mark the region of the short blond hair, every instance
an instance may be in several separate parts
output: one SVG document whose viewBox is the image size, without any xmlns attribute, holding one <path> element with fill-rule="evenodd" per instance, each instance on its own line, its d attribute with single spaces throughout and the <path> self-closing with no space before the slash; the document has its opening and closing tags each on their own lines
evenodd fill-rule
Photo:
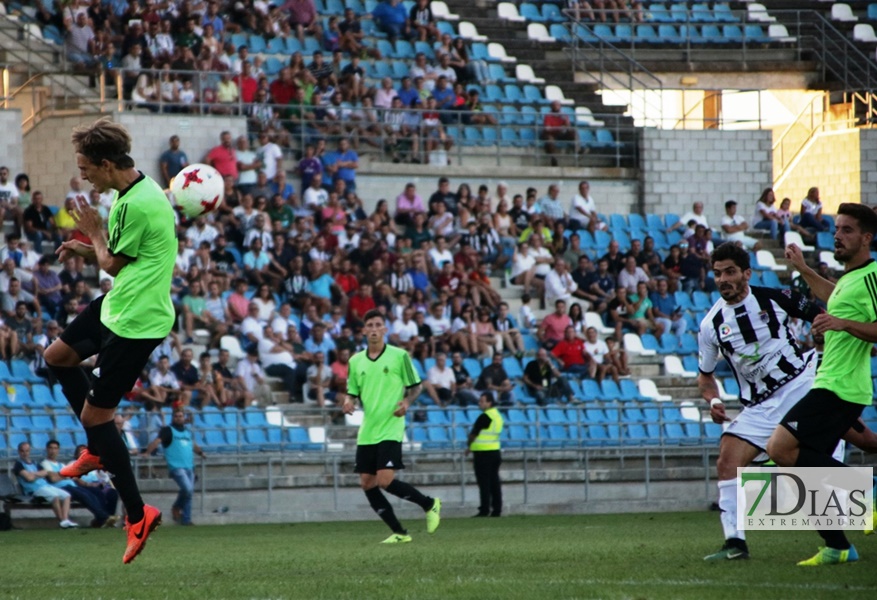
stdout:
<svg viewBox="0 0 877 600">
<path fill-rule="evenodd" d="M 129 155 L 131 148 L 131 137 L 125 127 L 106 118 L 102 118 L 87 126 L 81 126 L 74 128 L 72 135 L 72 142 L 77 153 L 82 155 L 95 165 L 100 165 L 104 159 L 114 164 L 120 169 L 134 168 L 134 161 Z"/>
</svg>

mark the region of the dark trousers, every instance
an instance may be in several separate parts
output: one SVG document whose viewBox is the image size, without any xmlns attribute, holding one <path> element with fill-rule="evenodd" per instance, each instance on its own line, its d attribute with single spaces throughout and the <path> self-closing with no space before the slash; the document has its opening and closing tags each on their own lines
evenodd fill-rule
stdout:
<svg viewBox="0 0 877 600">
<path fill-rule="evenodd" d="M 492 450 L 490 451 L 477 451 L 473 452 L 474 469 L 480 497 L 479 514 L 484 515 L 491 514 L 498 517 L 501 513 L 502 505 L 502 493 L 499 472 L 502 460 L 500 450 Z"/>
</svg>

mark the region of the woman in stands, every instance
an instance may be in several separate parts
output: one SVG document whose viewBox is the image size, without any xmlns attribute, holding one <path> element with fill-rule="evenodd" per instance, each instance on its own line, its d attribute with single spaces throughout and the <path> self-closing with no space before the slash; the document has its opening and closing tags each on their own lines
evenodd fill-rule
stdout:
<svg viewBox="0 0 877 600">
<path fill-rule="evenodd" d="M 583 312 L 581 306 L 578 302 L 572 303 L 568 311 L 568 315 L 570 318 L 577 337 L 584 339 L 587 328 L 585 324 Z"/>
<path fill-rule="evenodd" d="M 384 199 L 380 199 L 377 204 L 375 210 L 369 218 L 374 223 L 376 230 L 378 230 L 385 225 L 389 225 L 390 229 L 395 232 L 395 224 L 389 212 L 387 201 Z"/>
<path fill-rule="evenodd" d="M 19 173 L 15 179 L 15 184 L 18 194 L 18 205 L 23 210 L 31 205 L 31 187 L 29 177 L 26 173 Z"/>
<path fill-rule="evenodd" d="M 458 350 L 468 355 L 475 353 L 478 346 L 478 341 L 474 331 L 474 308 L 470 305 L 465 305 L 459 315 L 452 320 L 449 340 L 452 350 Z"/>
<path fill-rule="evenodd" d="M 471 190 L 467 183 L 462 183 L 459 187 L 456 193 L 456 197 L 458 220 L 458 229 L 465 230 L 471 220 L 475 220 L 472 214 L 473 206 L 473 200 Z"/>
<path fill-rule="evenodd" d="M 773 188 L 765 188 L 757 202 L 753 227 L 757 229 L 770 231 L 771 239 L 779 239 L 780 235 L 785 233 L 786 229 L 784 224 L 784 220 L 777 214 L 776 199 Z"/>
<path fill-rule="evenodd" d="M 681 275 L 681 248 L 675 244 L 671 246 L 669 254 L 663 263 L 662 268 L 663 275 L 668 279 L 668 292 L 675 293 L 679 288 L 679 279 Z"/>
</svg>

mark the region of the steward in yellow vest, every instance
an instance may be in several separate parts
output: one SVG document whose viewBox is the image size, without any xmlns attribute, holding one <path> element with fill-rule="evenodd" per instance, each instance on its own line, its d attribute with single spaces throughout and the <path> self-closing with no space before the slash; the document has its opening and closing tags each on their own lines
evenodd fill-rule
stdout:
<svg viewBox="0 0 877 600">
<path fill-rule="evenodd" d="M 483 412 L 475 421 L 468 436 L 468 447 L 466 452 L 472 451 L 476 480 L 479 488 L 480 502 L 478 517 L 500 517 L 502 508 L 502 494 L 499 470 L 501 465 L 500 438 L 503 427 L 503 418 L 496 406 L 496 400 L 491 392 L 483 392 L 479 400 L 479 407 Z"/>
</svg>

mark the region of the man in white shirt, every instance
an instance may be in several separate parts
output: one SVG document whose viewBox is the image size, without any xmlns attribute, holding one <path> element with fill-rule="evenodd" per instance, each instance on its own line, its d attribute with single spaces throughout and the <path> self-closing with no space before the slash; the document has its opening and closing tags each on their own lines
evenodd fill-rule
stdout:
<svg viewBox="0 0 877 600">
<path fill-rule="evenodd" d="M 447 247 L 447 240 L 443 237 L 438 237 L 436 240 L 436 246 L 430 249 L 428 253 L 431 261 L 436 269 L 440 270 L 445 263 L 453 264 L 453 255 Z"/>
<path fill-rule="evenodd" d="M 283 171 L 282 166 L 282 162 L 283 154 L 281 148 L 274 142 L 266 131 L 262 131 L 259 135 L 259 140 L 260 146 L 257 150 L 257 157 L 261 163 L 261 167 L 269 181 L 277 181 L 277 175 Z"/>
<path fill-rule="evenodd" d="M 318 173 L 313 175 L 310 187 L 305 190 L 303 194 L 303 201 L 305 208 L 313 212 L 320 210 L 328 204 L 328 193 L 322 186 L 322 174 Z"/>
<path fill-rule="evenodd" d="M 254 347 L 261 341 L 264 335 L 264 324 L 258 319 L 259 313 L 259 308 L 258 304 L 251 302 L 248 306 L 248 315 L 241 321 L 240 330 L 241 335 L 247 339 Z"/>
<path fill-rule="evenodd" d="M 688 223 L 692 220 L 708 229 L 709 227 L 706 216 L 703 213 L 704 206 L 702 202 L 698 201 L 693 203 L 691 211 L 687 212 L 681 216 L 679 221 L 665 231 L 669 232 L 678 229 L 684 229 L 688 227 Z"/>
<path fill-rule="evenodd" d="M 284 383 L 284 388 L 290 395 L 292 401 L 300 393 L 301 385 L 298 379 L 296 371 L 296 362 L 292 353 L 292 346 L 283 341 L 279 333 L 269 326 L 265 326 L 263 333 L 263 337 L 258 343 L 258 353 L 262 367 L 267 375 L 281 378 Z"/>
<path fill-rule="evenodd" d="M 557 257 L 554 262 L 554 268 L 550 270 L 545 279 L 545 301 L 546 305 L 554 305 L 556 300 L 571 301 L 573 293 L 579 288 L 569 272 L 567 262 L 560 257 Z"/>
<path fill-rule="evenodd" d="M 581 229 L 586 229 L 593 233 L 596 229 L 607 230 L 607 223 L 600 221 L 598 216 L 595 202 L 590 195 L 590 187 L 588 181 L 582 181 L 579 185 L 577 194 L 573 196 L 570 207 L 569 215 L 570 223 L 570 229 L 574 230 Z"/>
<path fill-rule="evenodd" d="M 391 332 L 389 338 L 391 344 L 404 348 L 409 351 L 413 351 L 415 345 L 418 340 L 418 327 L 413 318 L 414 314 L 414 310 L 410 307 L 405 307 L 401 318 L 393 322 Z"/>
<path fill-rule="evenodd" d="M 593 327 L 590 327 L 586 330 L 584 346 L 585 351 L 592 359 L 588 364 L 591 378 L 601 381 L 608 373 L 617 384 L 619 381 L 619 375 L 617 367 L 609 360 L 609 348 L 605 341 L 598 338 L 597 330 Z"/>
<path fill-rule="evenodd" d="M 159 401 L 165 405 L 177 399 L 187 405 L 191 393 L 181 390 L 177 377 L 170 369 L 169 359 L 167 355 L 162 355 L 159 359 L 156 367 L 150 370 L 149 376 L 150 387 L 158 397 Z"/>
<path fill-rule="evenodd" d="M 271 391 L 265 380 L 265 374 L 258 361 L 258 348 L 251 348 L 247 353 L 246 358 L 238 361 L 234 375 L 243 381 L 246 388 L 254 397 L 260 399 L 266 405 L 271 402 Z"/>
<path fill-rule="evenodd" d="M 242 135 L 238 138 L 237 143 L 236 155 L 237 159 L 237 166 L 239 173 L 237 184 L 242 193 L 250 193 L 256 185 L 257 181 L 257 174 L 262 165 L 257 156 L 256 152 L 250 150 L 247 137 Z"/>
<path fill-rule="evenodd" d="M 725 209 L 726 213 L 721 222 L 721 226 L 724 238 L 728 241 L 736 242 L 740 244 L 748 250 L 757 251 L 760 247 L 760 243 L 755 238 L 745 235 L 745 231 L 750 227 L 744 217 L 736 214 L 737 204 L 736 200 L 728 200 L 725 204 Z"/>
<path fill-rule="evenodd" d="M 185 236 L 191 241 L 190 248 L 199 248 L 202 242 L 208 242 L 212 249 L 214 245 L 215 238 L 220 234 L 217 229 L 207 222 L 206 217 L 200 216 L 194 220 L 193 226 L 188 229 Z"/>
<path fill-rule="evenodd" d="M 530 237 L 530 248 L 529 253 L 533 255 L 536 264 L 535 271 L 535 276 L 545 278 L 551 270 L 551 266 L 554 262 L 551 252 L 545 247 L 541 236 L 535 235 Z"/>
<path fill-rule="evenodd" d="M 445 76 L 450 86 L 456 83 L 457 77 L 456 71 L 450 65 L 450 54 L 442 54 L 440 60 L 440 66 L 435 68 L 435 72 L 438 77 Z"/>
<path fill-rule="evenodd" d="M 291 305 L 285 302 L 280 307 L 278 312 L 272 320 L 270 324 L 273 332 L 277 335 L 280 340 L 286 342 L 289 338 L 288 334 L 290 326 L 295 327 L 295 322 L 291 320 L 292 310 Z"/>
<path fill-rule="evenodd" d="M 456 377 L 454 372 L 447 363 L 445 353 L 440 352 L 436 354 L 436 363 L 428 370 L 426 379 L 424 382 L 424 388 L 436 405 L 440 407 L 444 407 L 452 401 L 456 391 Z"/>
<path fill-rule="evenodd" d="M 642 282 L 649 283 L 649 277 L 642 267 L 637 266 L 636 259 L 634 256 L 630 255 L 625 258 L 625 268 L 619 274 L 617 280 L 617 286 L 627 288 L 629 294 L 635 294 L 636 292 L 638 283 Z"/>
<path fill-rule="evenodd" d="M 449 319 L 443 315 L 442 305 L 438 302 L 434 302 L 430 308 L 430 314 L 424 318 L 424 323 L 430 327 L 433 339 L 436 343 L 446 341 L 449 336 L 451 328 L 451 324 Z"/>
</svg>

